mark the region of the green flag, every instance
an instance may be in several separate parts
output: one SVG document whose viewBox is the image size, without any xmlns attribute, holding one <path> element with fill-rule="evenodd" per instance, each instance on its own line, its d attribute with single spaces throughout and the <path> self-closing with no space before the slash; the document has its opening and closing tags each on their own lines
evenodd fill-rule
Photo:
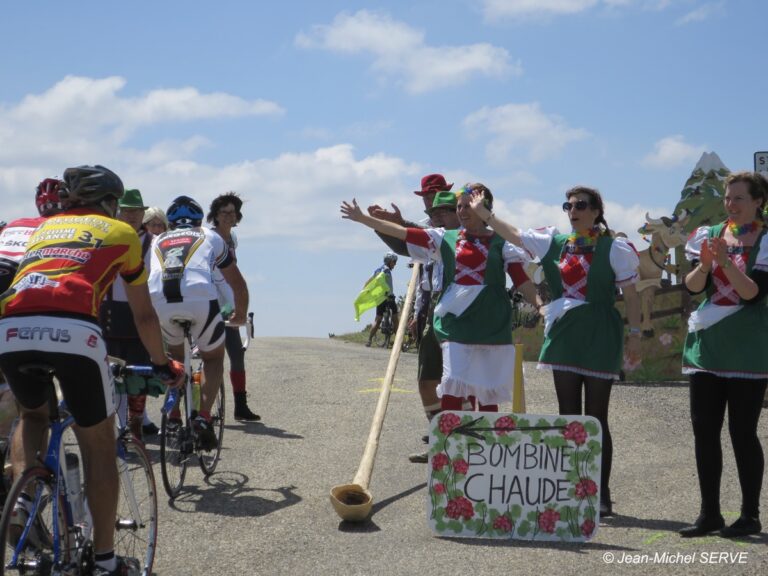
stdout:
<svg viewBox="0 0 768 576">
<path fill-rule="evenodd" d="M 359 321 L 361 314 L 371 308 L 378 306 L 386 299 L 390 292 L 388 283 L 384 272 L 379 272 L 366 284 L 354 302 L 355 314 L 355 321 Z"/>
</svg>

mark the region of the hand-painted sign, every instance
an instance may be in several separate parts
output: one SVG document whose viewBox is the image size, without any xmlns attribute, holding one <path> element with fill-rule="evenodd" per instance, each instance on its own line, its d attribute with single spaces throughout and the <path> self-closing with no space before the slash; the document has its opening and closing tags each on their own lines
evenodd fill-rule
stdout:
<svg viewBox="0 0 768 576">
<path fill-rule="evenodd" d="M 430 436 L 428 502 L 429 524 L 441 536 L 558 541 L 585 541 L 594 537 L 599 521 L 599 506 L 602 434 L 599 422 L 591 417 L 446 411 L 434 418 Z"/>
</svg>

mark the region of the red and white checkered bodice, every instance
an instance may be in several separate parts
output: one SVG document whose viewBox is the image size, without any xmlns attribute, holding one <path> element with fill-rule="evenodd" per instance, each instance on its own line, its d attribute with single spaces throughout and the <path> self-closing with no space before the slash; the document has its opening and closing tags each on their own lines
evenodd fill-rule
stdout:
<svg viewBox="0 0 768 576">
<path fill-rule="evenodd" d="M 570 253 L 565 249 L 558 264 L 560 271 L 561 279 L 563 287 L 563 297 L 581 300 L 585 300 L 587 293 L 587 276 L 590 268 L 594 253 L 593 252 L 581 253 Z"/>
<path fill-rule="evenodd" d="M 461 230 L 457 238 L 456 251 L 456 268 L 454 282 L 460 285 L 480 285 L 484 284 L 484 277 L 487 263 L 490 241 L 493 236 L 483 237 L 467 237 L 465 231 Z"/>
<path fill-rule="evenodd" d="M 713 262 L 712 277 L 714 292 L 711 298 L 711 302 L 716 305 L 726 306 L 740 304 L 740 297 L 726 276 L 724 270 L 715 262 Z M 750 247 L 729 247 L 729 258 L 732 264 L 738 268 L 741 272 L 745 272 L 750 252 Z"/>
</svg>

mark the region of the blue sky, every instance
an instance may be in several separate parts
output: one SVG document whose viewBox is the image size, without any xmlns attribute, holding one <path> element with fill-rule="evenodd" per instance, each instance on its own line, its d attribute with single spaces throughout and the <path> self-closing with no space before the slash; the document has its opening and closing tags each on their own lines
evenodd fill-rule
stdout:
<svg viewBox="0 0 768 576">
<path fill-rule="evenodd" d="M 33 190 L 42 177 L 59 176 L 67 166 L 100 163 L 118 172 L 127 186 L 141 189 L 148 204 L 165 207 L 175 195 L 187 193 L 206 205 L 219 193 L 235 189 L 246 201 L 238 261 L 248 280 L 259 335 L 318 336 L 356 330 L 371 320 L 371 311 L 356 325 L 351 302 L 386 250 L 363 226 L 339 219 L 339 202 L 354 197 L 362 204 L 396 202 L 406 216 L 417 219 L 423 206 L 413 193 L 425 173 L 440 172 L 453 182 L 482 181 L 497 195 L 497 211 L 519 226 L 566 225 L 560 208 L 565 190 L 576 183 L 599 187 L 607 201 L 606 221 L 635 238 L 647 210 L 654 216 L 671 213 L 685 181 L 703 152 L 715 151 L 730 170 L 751 169 L 755 151 L 768 149 L 765 58 L 766 3 L 755 0 L 420 0 L 388 2 L 287 1 L 281 2 L 141 0 L 132 2 L 5 2 L 0 32 L 0 218 L 7 220 L 34 213 Z M 395 271 L 396 292 L 404 293 L 409 273 L 402 260 Z"/>
</svg>

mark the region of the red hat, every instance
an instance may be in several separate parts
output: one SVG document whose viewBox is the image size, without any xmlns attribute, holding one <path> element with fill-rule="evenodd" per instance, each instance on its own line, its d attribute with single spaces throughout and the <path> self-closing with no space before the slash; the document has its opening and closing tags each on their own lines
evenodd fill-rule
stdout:
<svg viewBox="0 0 768 576">
<path fill-rule="evenodd" d="M 421 190 L 414 191 L 415 194 L 422 196 L 443 191 L 450 191 L 454 183 L 447 183 L 444 176 L 440 174 L 431 174 L 423 177 L 421 180 Z"/>
</svg>

